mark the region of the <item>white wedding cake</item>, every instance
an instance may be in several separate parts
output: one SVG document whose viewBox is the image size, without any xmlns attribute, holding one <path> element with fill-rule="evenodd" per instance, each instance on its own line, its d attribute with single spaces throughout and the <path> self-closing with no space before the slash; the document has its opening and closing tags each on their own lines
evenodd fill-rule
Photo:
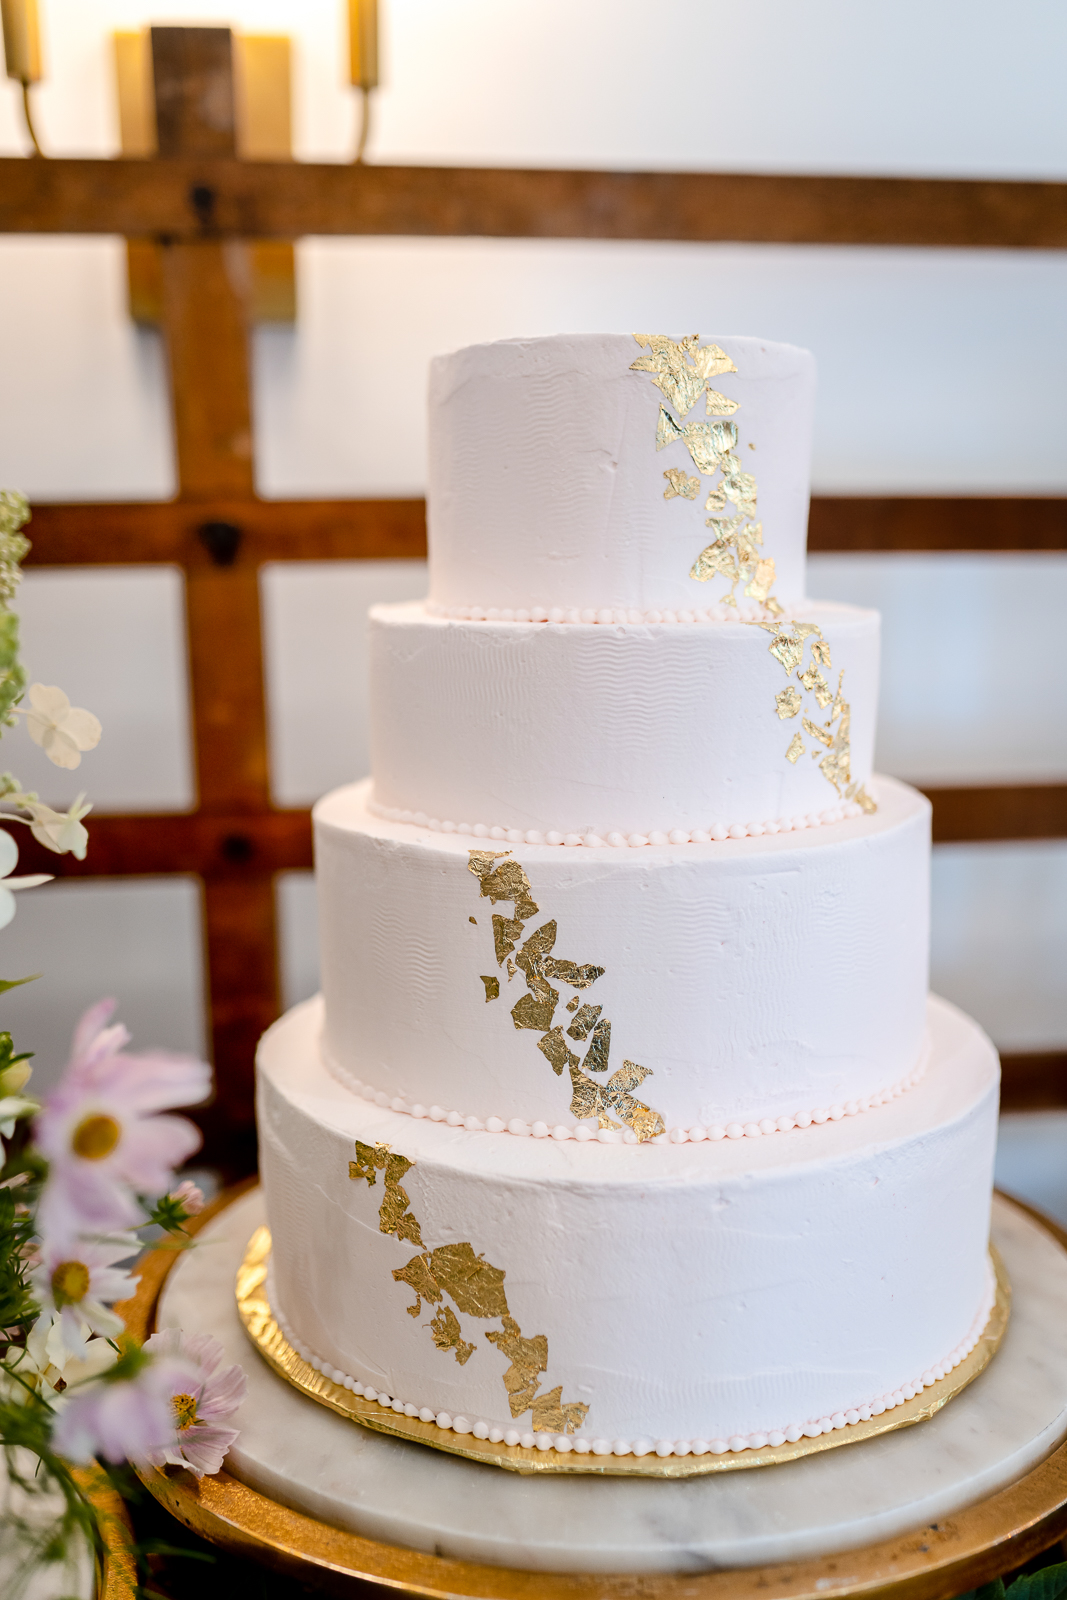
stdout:
<svg viewBox="0 0 1067 1600">
<path fill-rule="evenodd" d="M 430 600 L 371 611 L 372 779 L 329 794 L 315 810 L 323 995 L 285 1016 L 262 1041 L 259 1070 L 261 1165 L 273 1242 L 270 1295 L 277 1320 L 298 1353 L 347 1389 L 444 1430 L 543 1451 L 670 1455 L 759 1448 L 850 1426 L 895 1407 L 944 1376 L 977 1342 L 994 1299 L 987 1247 L 999 1076 L 994 1048 L 971 1019 L 927 993 L 930 808 L 914 789 L 872 773 L 880 621 L 874 612 L 804 598 L 814 361 L 806 351 L 754 339 L 616 335 L 501 341 L 436 359 L 430 388 Z"/>
</svg>

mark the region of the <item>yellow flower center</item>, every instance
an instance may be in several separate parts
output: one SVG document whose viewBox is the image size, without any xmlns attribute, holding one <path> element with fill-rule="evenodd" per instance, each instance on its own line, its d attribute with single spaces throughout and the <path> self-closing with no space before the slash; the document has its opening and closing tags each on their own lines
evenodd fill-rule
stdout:
<svg viewBox="0 0 1067 1600">
<path fill-rule="evenodd" d="M 90 1287 L 90 1274 L 88 1268 L 81 1262 L 72 1260 L 61 1263 L 54 1270 L 51 1281 L 52 1296 L 57 1309 L 61 1309 L 65 1306 L 78 1304 L 85 1296 Z"/>
<path fill-rule="evenodd" d="M 114 1150 L 121 1137 L 121 1127 L 115 1118 L 102 1112 L 85 1117 L 76 1127 L 72 1139 L 72 1149 L 77 1156 L 89 1160 L 103 1160 Z"/>
<path fill-rule="evenodd" d="M 181 1393 L 172 1396 L 172 1406 L 178 1431 L 184 1431 L 197 1421 L 197 1402 L 195 1397 L 185 1393 Z"/>
</svg>

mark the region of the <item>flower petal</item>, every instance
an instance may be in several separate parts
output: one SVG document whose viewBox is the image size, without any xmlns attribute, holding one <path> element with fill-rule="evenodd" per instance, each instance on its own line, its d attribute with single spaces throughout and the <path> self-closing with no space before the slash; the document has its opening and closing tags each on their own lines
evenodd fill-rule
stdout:
<svg viewBox="0 0 1067 1600">
<path fill-rule="evenodd" d="M 93 749 L 99 743 L 102 733 L 102 725 L 96 716 L 85 708 L 73 707 L 62 720 L 62 731 L 77 747 L 81 752 Z"/>
<path fill-rule="evenodd" d="M 5 830 L 0 832 L 0 877 L 6 877 L 14 870 L 18 860 L 18 846 L 13 836 Z"/>
<path fill-rule="evenodd" d="M 41 737 L 35 739 L 53 764 L 65 770 L 74 770 L 80 765 L 81 755 L 78 745 L 63 728 L 46 728 Z M 33 736 L 34 719 L 30 718 L 30 731 Z"/>
<path fill-rule="evenodd" d="M 39 683 L 30 684 L 28 698 L 32 707 L 43 716 L 54 722 L 60 721 L 71 707 L 68 696 L 57 686 L 49 686 Z"/>
</svg>

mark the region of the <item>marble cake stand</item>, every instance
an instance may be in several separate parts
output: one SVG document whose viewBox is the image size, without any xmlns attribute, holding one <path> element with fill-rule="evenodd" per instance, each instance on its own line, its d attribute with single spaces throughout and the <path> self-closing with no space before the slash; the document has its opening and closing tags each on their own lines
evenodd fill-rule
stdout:
<svg viewBox="0 0 1067 1600">
<path fill-rule="evenodd" d="M 212 1333 L 248 1372 L 249 1395 L 236 1421 L 243 1431 L 223 1473 L 198 1485 L 186 1473 L 145 1473 L 147 1486 L 187 1527 L 338 1593 L 367 1593 L 366 1584 L 410 1594 L 502 1600 L 598 1600 L 629 1594 L 652 1600 L 783 1600 L 898 1592 L 922 1600 L 954 1595 L 1026 1560 L 1067 1532 L 1067 1237 L 1017 1203 L 997 1196 L 992 1231 L 1014 1288 L 1012 1316 L 1001 1349 L 985 1373 L 938 1414 L 920 1425 L 778 1467 L 677 1481 L 632 1478 L 520 1477 L 364 1429 L 299 1394 L 260 1359 L 244 1335 L 234 1300 L 234 1279 L 249 1237 L 264 1219 L 261 1194 L 253 1188 L 205 1213 L 196 1249 L 178 1258 L 163 1250 L 150 1257 L 126 1318 L 135 1333 L 172 1325 Z"/>
</svg>

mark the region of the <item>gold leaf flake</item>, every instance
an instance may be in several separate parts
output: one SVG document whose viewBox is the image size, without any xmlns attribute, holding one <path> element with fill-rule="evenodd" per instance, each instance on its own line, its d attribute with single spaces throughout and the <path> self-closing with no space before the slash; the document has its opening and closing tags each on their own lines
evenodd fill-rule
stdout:
<svg viewBox="0 0 1067 1600">
<path fill-rule="evenodd" d="M 507 856 L 511 852 L 503 851 L 469 850 L 469 857 L 468 870 L 482 881 L 493 868 L 493 864 L 496 860 Z"/>
<path fill-rule="evenodd" d="M 606 1072 L 609 1062 L 611 1022 L 602 1018 L 595 1026 L 583 1063 L 586 1070 L 593 1072 Z"/>
<path fill-rule="evenodd" d="M 803 703 L 802 698 L 792 686 L 776 694 L 775 701 L 779 717 L 783 720 L 796 716 Z"/>
<path fill-rule="evenodd" d="M 477 919 L 472 916 L 469 916 L 468 921 L 473 925 L 477 926 Z"/>
<path fill-rule="evenodd" d="M 664 472 L 663 476 L 667 479 L 667 486 L 664 491 L 664 499 L 668 500 L 675 497 L 681 497 L 691 500 L 696 498 L 700 489 L 700 479 L 696 477 L 691 477 L 681 468 L 673 467 Z"/>
<path fill-rule="evenodd" d="M 506 964 L 507 975 L 509 983 L 515 976 L 518 969 L 517 969 L 513 960 L 509 957 Z"/>
<path fill-rule="evenodd" d="M 395 1234 L 398 1239 L 406 1239 L 417 1246 L 423 1243 L 419 1224 L 416 1218 L 408 1209 L 410 1203 L 409 1198 L 399 1181 L 414 1163 L 401 1156 L 391 1152 L 387 1159 L 385 1174 L 386 1191 L 379 1210 L 379 1230 L 385 1234 Z"/>
<path fill-rule="evenodd" d="M 813 634 L 821 636 L 821 630 L 818 625 L 811 623 L 796 622 L 794 625 L 794 632 L 798 638 L 805 640 Z"/>
<path fill-rule="evenodd" d="M 793 669 L 799 666 L 803 659 L 803 640 L 778 631 L 768 649 L 780 663 L 788 675 L 792 674 Z"/>
<path fill-rule="evenodd" d="M 486 1004 L 500 996 L 500 983 L 498 978 L 494 975 L 487 976 L 482 975 L 481 980 L 485 988 L 485 998 Z"/>
<path fill-rule="evenodd" d="M 557 999 L 541 999 L 530 993 L 522 995 L 512 1010 L 511 1015 L 516 1029 L 531 1029 L 542 1032 L 551 1027 Z"/>
<path fill-rule="evenodd" d="M 633 1129 L 641 1143 L 664 1132 L 665 1125 L 660 1114 L 633 1097 L 632 1092 L 652 1071 L 630 1061 L 624 1061 L 623 1066 L 604 1085 L 598 1085 L 574 1065 L 570 1069 L 573 1091 L 571 1110 L 578 1119 L 597 1116 L 601 1126 L 619 1126 L 611 1120 L 611 1114 Z"/>
<path fill-rule="evenodd" d="M 747 515 L 754 515 L 757 502 L 757 487 L 754 475 L 735 470 L 724 475 L 723 485 L 727 498 L 737 505 Z"/>
<path fill-rule="evenodd" d="M 589 987 L 600 977 L 604 975 L 605 969 L 589 964 L 580 965 L 573 962 L 550 957 L 543 960 L 541 964 L 541 970 L 546 977 L 563 982 L 574 988 L 583 989 Z"/>
<path fill-rule="evenodd" d="M 567 1030 L 569 1037 L 579 1041 L 584 1040 L 593 1028 L 602 1011 L 602 1006 L 588 1004 L 584 1004 Z M 573 1004 L 578 1005 L 577 996 Z"/>
<path fill-rule="evenodd" d="M 806 670 L 797 674 L 799 680 L 809 692 L 814 691 L 816 699 L 820 707 L 824 708 L 833 701 L 834 695 L 821 671 L 813 660 Z"/>
<path fill-rule="evenodd" d="M 730 399 L 719 392 L 709 388 L 706 397 L 706 415 L 732 416 L 739 408 L 739 402 Z"/>
<path fill-rule="evenodd" d="M 843 749 L 833 749 L 819 763 L 821 771 L 841 794 L 850 780 L 850 753 L 847 747 Z"/>
<path fill-rule="evenodd" d="M 817 739 L 826 747 L 830 747 L 834 742 L 832 733 L 813 722 L 808 716 L 802 718 L 802 726 L 807 733 Z"/>
<path fill-rule="evenodd" d="M 569 1012 L 573 1013 L 578 1009 L 581 1003 L 580 996 L 575 995 L 567 1004 L 565 1009 Z"/>
<path fill-rule="evenodd" d="M 832 666 L 829 642 L 824 639 L 818 639 L 812 643 L 812 657 L 813 661 L 828 668 Z"/>
<path fill-rule="evenodd" d="M 718 574 L 727 578 L 732 582 L 736 582 L 738 575 L 738 565 L 736 556 L 732 549 L 721 540 L 717 540 L 701 552 L 690 571 L 690 577 L 698 581 L 707 582 Z"/>
<path fill-rule="evenodd" d="M 865 813 L 870 814 L 877 812 L 877 804 L 861 784 L 849 797 L 858 804 Z"/>
<path fill-rule="evenodd" d="M 411 1258 L 404 1267 L 393 1269 L 392 1276 L 395 1281 L 406 1283 L 416 1297 L 415 1304 L 407 1307 L 408 1314 L 414 1318 L 420 1315 L 422 1300 L 435 1305 L 443 1299 L 441 1289 L 430 1270 L 428 1255 L 418 1255 Z"/>
<path fill-rule="evenodd" d="M 706 379 L 730 373 L 736 373 L 737 369 L 733 362 L 719 346 L 711 343 L 699 349 L 691 349 L 691 358 L 695 366 Z M 695 343 L 699 336 L 694 336 Z"/>
<path fill-rule="evenodd" d="M 570 1074 L 573 1092 L 570 1107 L 571 1114 L 578 1120 L 603 1115 L 603 1103 L 602 1086 L 587 1077 L 580 1069 L 576 1058 L 570 1068 Z"/>
<path fill-rule="evenodd" d="M 457 1317 L 450 1307 L 442 1306 L 431 1320 L 430 1325 L 433 1341 L 438 1350 L 445 1351 L 452 1350 L 459 1365 L 464 1365 L 476 1349 L 475 1344 L 463 1341 L 461 1328 Z"/>
<path fill-rule="evenodd" d="M 487 1340 L 497 1346 L 511 1363 L 503 1378 L 513 1418 L 521 1415 L 530 1407 L 537 1390 L 541 1373 L 548 1369 L 548 1343 L 546 1335 L 523 1338 L 520 1328 L 505 1307 L 502 1317 L 503 1327 L 501 1331 L 490 1331 L 485 1334 Z"/>
<path fill-rule="evenodd" d="M 544 1034 L 538 1041 L 538 1047 L 553 1067 L 554 1072 L 559 1076 L 566 1067 L 577 1066 L 578 1058 L 567 1045 L 563 1035 L 562 1026 L 557 1026 Z"/>
<path fill-rule="evenodd" d="M 661 406 L 659 412 L 657 427 L 656 444 L 657 452 L 684 437 L 682 426 Z"/>
<path fill-rule="evenodd" d="M 770 611 L 775 617 L 780 617 L 784 614 L 782 606 L 774 596 L 768 596 L 764 603 L 766 609 Z"/>
<path fill-rule="evenodd" d="M 504 958 L 514 951 L 517 941 L 521 938 L 525 923 L 516 919 L 509 919 L 494 913 L 492 920 L 495 953 L 498 965 L 502 964 Z"/>
<path fill-rule="evenodd" d="M 756 564 L 755 571 L 745 590 L 746 595 L 762 601 L 766 599 L 769 594 L 775 580 L 775 563 L 773 558 L 765 558 Z"/>
<path fill-rule="evenodd" d="M 351 1180 L 365 1179 L 370 1187 L 375 1187 L 377 1170 L 384 1170 L 389 1152 L 389 1146 L 381 1143 L 370 1145 L 357 1140 L 355 1144 L 357 1160 L 349 1163 L 349 1176 Z"/>
<path fill-rule="evenodd" d="M 770 622 L 760 619 L 756 619 L 753 624 L 777 637 L 780 630 L 780 624 L 776 622 Z"/>
<path fill-rule="evenodd" d="M 798 760 L 805 751 L 805 747 L 803 741 L 799 732 L 795 733 L 786 753 L 786 759 L 795 765 Z"/>
<path fill-rule="evenodd" d="M 429 1265 L 434 1280 L 464 1314 L 485 1319 L 494 1319 L 507 1316 L 508 1308 L 504 1287 L 505 1272 L 487 1263 L 481 1255 L 476 1254 L 469 1242 L 442 1245 L 430 1252 Z"/>
<path fill-rule="evenodd" d="M 726 510 L 726 499 L 725 492 L 720 485 L 712 489 L 705 504 L 705 510 L 713 513 L 720 514 Z"/>
<path fill-rule="evenodd" d="M 580 1428 L 589 1410 L 588 1406 L 580 1402 L 562 1403 L 562 1384 L 534 1400 L 532 1407 L 532 1427 L 535 1432 L 563 1433 L 572 1434 Z"/>
<path fill-rule="evenodd" d="M 482 894 L 489 897 L 493 903 L 500 901 L 513 901 L 513 914 L 516 919 L 525 921 L 538 914 L 538 907 L 531 897 L 528 877 L 523 868 L 514 860 L 505 860 L 482 881 Z"/>
</svg>

